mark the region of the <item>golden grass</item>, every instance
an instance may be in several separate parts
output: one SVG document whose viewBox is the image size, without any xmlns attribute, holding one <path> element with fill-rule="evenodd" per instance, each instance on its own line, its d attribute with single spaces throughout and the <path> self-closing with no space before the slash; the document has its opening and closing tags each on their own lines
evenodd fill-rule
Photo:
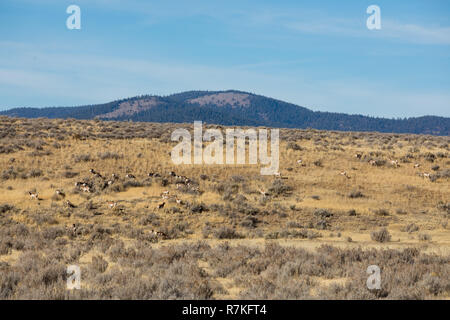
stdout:
<svg viewBox="0 0 450 320">
<path fill-rule="evenodd" d="M 246 238 L 228 240 L 231 244 L 264 245 L 268 240 L 287 246 L 296 246 L 312 250 L 323 244 L 330 244 L 344 248 L 396 248 L 419 247 L 422 251 L 450 255 L 450 233 L 447 225 L 449 214 L 438 208 L 439 203 L 447 203 L 450 199 L 450 185 L 448 177 L 432 182 L 419 176 L 421 172 L 433 172 L 431 168 L 439 164 L 440 170 L 449 169 L 448 137 L 430 137 L 407 135 L 360 134 L 356 142 L 349 136 L 354 134 L 310 130 L 301 132 L 309 134 L 309 139 L 299 139 L 295 141 L 303 150 L 290 150 L 288 141 L 282 140 L 280 148 L 280 172 L 288 178 L 282 181 L 293 189 L 292 195 L 272 197 L 264 205 L 257 190 L 261 188 L 267 189 L 276 178 L 259 175 L 259 166 L 245 165 L 173 165 L 169 153 L 174 144 L 157 138 L 110 139 L 94 137 L 81 140 L 68 135 L 62 139 L 40 137 L 51 155 L 29 156 L 34 149 L 29 147 L 9 154 L 0 154 L 0 169 L 5 170 L 11 166 L 25 170 L 40 169 L 43 174 L 38 177 L 3 179 L 0 186 L 0 204 L 11 204 L 19 211 L 12 218 L 27 225 L 36 225 L 26 216 L 31 212 L 53 209 L 66 210 L 60 201 L 51 199 L 56 189 L 64 190 L 67 199 L 81 208 L 90 199 L 102 214 L 91 218 L 90 223 L 106 225 L 134 225 L 141 228 L 140 219 L 151 213 L 157 214 L 165 227 L 186 222 L 190 231 L 179 238 L 159 241 L 155 246 L 204 239 L 203 230 L 208 223 L 214 227 L 232 226 Z M 262 211 L 278 208 L 285 216 L 264 215 L 259 217 L 261 221 L 255 229 L 249 230 L 217 211 L 211 210 L 193 214 L 186 208 L 168 200 L 164 209 L 156 210 L 156 204 L 161 201 L 161 193 L 166 190 L 189 203 L 202 203 L 208 206 L 215 204 L 226 206 L 231 204 L 215 188 L 222 182 L 229 183 L 232 176 L 242 176 L 245 180 L 238 191 L 247 198 L 248 204 Z M 133 173 L 139 181 L 145 179 L 150 171 L 158 172 L 165 176 L 172 170 L 179 174 L 195 179 L 203 193 L 198 195 L 180 193 L 173 183 L 162 187 L 155 179 L 150 186 L 132 187 L 122 192 L 91 194 L 87 200 L 86 195 L 73 192 L 75 182 L 90 176 L 90 167 L 109 178 L 113 172 L 124 178 L 126 173 Z M 305 227 L 314 219 L 313 212 L 317 209 L 326 209 L 333 213 L 330 228 L 318 231 L 322 236 L 316 239 L 281 238 L 272 240 L 264 239 L 268 234 L 285 229 L 288 222 L 297 222 Z M 410 153 L 411 148 L 417 148 L 410 163 L 401 162 L 397 169 L 388 165 L 374 167 L 354 156 L 357 151 L 365 154 L 380 152 L 375 158 L 400 159 Z M 378 243 L 371 240 L 370 233 L 382 226 L 386 227 L 393 237 L 390 243 Z M 239 288 L 227 278 L 216 278 L 229 291 L 218 298 L 232 298 L 238 296 Z M 118 201 L 126 214 L 133 212 L 129 220 L 116 213 L 105 204 L 111 200 Z M 57 216 L 57 224 L 67 226 L 84 221 L 79 216 Z M 83 128 L 84 122 L 73 121 L 54 124 L 59 128 Z M 123 156 L 118 159 L 101 159 L 98 154 L 107 151 Z M 428 152 L 445 154 L 431 163 L 422 156 Z M 408 233 L 401 230 L 406 226 L 413 223 L 420 227 L 418 232 Z M 10 255 L 0 256 L 1 261 L 14 262 L 17 258 L 17 250 Z M 41 200 L 30 200 L 27 192 L 36 189 Z M 74 157 L 90 153 L 92 161 L 76 161 Z M 420 241 L 418 233 L 426 233 L 432 237 L 429 241 Z M 80 258 L 81 264 L 90 262 L 94 252 Z M 359 191 L 365 196 L 351 199 L 348 195 L 354 191 Z M 80 173 L 75 178 L 64 178 L 65 171 Z M 99 132 L 98 122 L 88 122 L 92 131 Z M 18 132 L 27 132 L 19 121 L 14 125 Z M 223 241 L 209 237 L 205 240 L 213 245 Z M 345 279 L 319 280 L 324 285 Z M 384 208 L 389 214 L 381 217 L 375 212 Z M 387 149 L 385 140 L 394 138 L 395 142 Z M 349 179 L 338 173 L 343 170 L 348 171 Z M 349 216 L 348 210 L 355 210 L 358 216 Z M 302 159 L 305 166 L 297 165 L 297 159 Z M 173 206 L 179 208 L 179 213 L 172 213 Z M 205 181 L 199 178 L 201 174 L 209 176 Z M 54 148 L 53 143 L 61 143 L 61 148 Z M 421 168 L 414 168 L 414 163 L 421 163 Z M 321 159 L 322 167 L 313 163 Z M 284 130 L 287 135 L 296 130 Z M 121 240 L 133 241 L 121 235 Z M 200 263 L 207 272 L 209 266 Z M 157 228 L 148 225 L 146 229 Z"/>
</svg>

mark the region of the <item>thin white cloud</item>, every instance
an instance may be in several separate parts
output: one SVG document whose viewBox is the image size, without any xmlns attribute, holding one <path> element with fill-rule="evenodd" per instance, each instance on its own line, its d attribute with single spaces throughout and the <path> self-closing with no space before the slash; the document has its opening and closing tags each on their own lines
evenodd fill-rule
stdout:
<svg viewBox="0 0 450 320">
<path fill-rule="evenodd" d="M 433 27 L 423 26 L 415 24 L 400 23 L 391 21 L 387 21 L 383 23 L 383 30 L 385 30 L 387 36 L 393 38 L 397 38 L 405 41 L 417 43 L 422 44 L 435 44 L 450 45 L 450 27 Z"/>
<path fill-rule="evenodd" d="M 438 45 L 450 45 L 450 27 L 424 26 L 416 24 L 407 23 L 403 23 L 386 19 L 382 19 L 382 26 L 381 30 L 377 30 L 369 31 L 364 24 L 360 22 L 364 21 L 336 19 L 331 18 L 318 21 L 310 21 L 290 22 L 283 24 L 286 28 L 297 32 L 310 34 L 338 36 L 345 37 L 372 37 L 380 39 L 397 40 L 404 42 L 427 45 L 429 44 Z"/>
</svg>

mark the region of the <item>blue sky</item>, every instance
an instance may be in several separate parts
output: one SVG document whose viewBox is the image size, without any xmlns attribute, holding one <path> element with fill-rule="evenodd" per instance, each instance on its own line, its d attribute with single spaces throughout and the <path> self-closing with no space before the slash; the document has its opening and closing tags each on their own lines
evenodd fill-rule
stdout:
<svg viewBox="0 0 450 320">
<path fill-rule="evenodd" d="M 239 0 L 215 1 L 73 0 L 0 0 L 0 110 L 21 106 L 66 106 L 106 102 L 142 94 L 169 94 L 189 90 L 216 90 L 235 89 L 252 92 L 294 103 L 316 110 L 389 117 L 406 117 L 426 115 L 450 116 L 450 1 L 424 1 L 330 1 L 253 1 Z M 66 9 L 71 3 L 81 7 L 81 30 L 67 30 L 66 25 Z M 373 3 L 381 7 L 381 30 L 367 30 L 367 7 Z"/>
</svg>

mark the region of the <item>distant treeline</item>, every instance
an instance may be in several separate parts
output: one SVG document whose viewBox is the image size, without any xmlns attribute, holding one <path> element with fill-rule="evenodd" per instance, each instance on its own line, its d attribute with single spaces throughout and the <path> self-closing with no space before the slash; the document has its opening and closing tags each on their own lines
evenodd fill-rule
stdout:
<svg viewBox="0 0 450 320">
<path fill-rule="evenodd" d="M 133 102 L 154 97 L 158 102 L 157 106 L 130 114 L 109 119 L 111 120 L 188 123 L 199 120 L 209 123 L 240 126 L 260 126 L 290 128 L 312 128 L 326 130 L 357 131 L 372 131 L 396 133 L 407 133 L 441 135 L 450 135 L 450 118 L 433 116 L 398 119 L 390 119 L 358 115 L 351 115 L 340 113 L 320 112 L 312 111 L 306 108 L 263 96 L 237 91 L 191 91 L 167 96 L 141 96 L 119 100 L 103 104 L 69 107 L 33 108 L 16 108 L 1 112 L 0 115 L 30 118 L 60 118 L 93 119 L 118 109 L 122 102 Z M 188 100 L 218 93 L 226 93 L 247 94 L 251 105 L 247 106 L 205 104 L 192 103 Z"/>
</svg>

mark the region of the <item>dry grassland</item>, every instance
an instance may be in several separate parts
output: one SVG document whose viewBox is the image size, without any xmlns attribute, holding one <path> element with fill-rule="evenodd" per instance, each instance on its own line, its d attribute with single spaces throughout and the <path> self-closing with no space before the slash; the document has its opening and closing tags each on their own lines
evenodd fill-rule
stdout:
<svg viewBox="0 0 450 320">
<path fill-rule="evenodd" d="M 280 130 L 280 169 L 282 177 L 260 176 L 259 165 L 173 165 L 169 154 L 174 144 L 169 136 L 176 127 L 193 129 L 191 125 L 38 119 L 32 120 L 4 118 L 0 120 L 0 299 L 93 299 L 359 299 L 447 299 L 450 295 L 450 235 L 448 221 L 450 214 L 450 168 L 449 137 L 307 130 Z M 66 267 L 71 264 L 80 265 L 82 272 L 82 290 L 66 290 Z M 379 291 L 366 289 L 367 267 L 373 263 L 381 268 L 382 287 Z M 91 173 L 90 168 L 102 176 Z M 31 199 L 30 192 L 38 197 Z"/>
</svg>

